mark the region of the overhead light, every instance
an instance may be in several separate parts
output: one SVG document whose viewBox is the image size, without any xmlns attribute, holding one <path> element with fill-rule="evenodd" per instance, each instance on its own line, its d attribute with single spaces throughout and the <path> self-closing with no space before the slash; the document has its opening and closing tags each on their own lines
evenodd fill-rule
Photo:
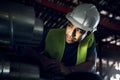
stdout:
<svg viewBox="0 0 120 80">
<path fill-rule="evenodd" d="M 111 35 L 106 38 L 107 41 L 111 41 L 115 38 L 114 35 Z"/>
<path fill-rule="evenodd" d="M 113 14 L 110 13 L 109 16 L 111 19 L 113 16 Z"/>
<path fill-rule="evenodd" d="M 116 41 L 116 45 L 119 46 L 120 46 L 120 39 L 117 39 Z"/>
<path fill-rule="evenodd" d="M 120 46 L 120 42 L 116 42 L 116 45 L 119 46 Z"/>
<path fill-rule="evenodd" d="M 114 41 L 115 37 L 114 35 L 110 35 L 107 37 L 102 39 L 102 42 L 110 42 L 112 43 L 110 44 L 114 43 L 113 39 Z M 113 42 L 111 42 L 112 40 Z"/>
<path fill-rule="evenodd" d="M 111 43 L 109 44 L 115 44 L 117 42 L 114 40 L 109 42 Z"/>
<path fill-rule="evenodd" d="M 107 11 L 103 10 L 102 10 L 99 12 L 103 15 L 107 15 L 109 13 Z"/>
<path fill-rule="evenodd" d="M 120 16 L 116 16 L 115 18 L 116 20 L 120 20 Z"/>
<path fill-rule="evenodd" d="M 103 37 L 102 42 L 106 42 L 107 41 L 105 37 L 104 39 Z"/>
</svg>

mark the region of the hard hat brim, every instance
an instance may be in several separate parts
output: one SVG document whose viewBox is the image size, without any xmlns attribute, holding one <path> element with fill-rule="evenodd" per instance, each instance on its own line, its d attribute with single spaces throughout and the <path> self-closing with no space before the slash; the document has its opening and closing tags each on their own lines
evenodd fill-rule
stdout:
<svg viewBox="0 0 120 80">
<path fill-rule="evenodd" d="M 71 15 L 71 13 L 68 13 L 66 16 L 67 19 L 74 25 L 78 27 L 83 30 L 87 31 L 87 30 L 83 28 L 83 25 L 77 22 Z"/>
</svg>

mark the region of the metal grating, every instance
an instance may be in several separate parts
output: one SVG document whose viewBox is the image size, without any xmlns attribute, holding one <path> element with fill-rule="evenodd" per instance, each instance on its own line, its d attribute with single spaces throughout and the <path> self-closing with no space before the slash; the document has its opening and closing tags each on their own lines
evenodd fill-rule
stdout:
<svg viewBox="0 0 120 80">
<path fill-rule="evenodd" d="M 65 15 L 66 13 L 61 12 L 48 7 L 40 5 L 36 5 L 35 8 L 36 10 L 37 8 L 36 12 L 37 10 L 36 14 L 36 18 L 37 17 L 43 20 L 44 25 L 44 29 L 47 30 L 51 28 L 60 28 L 65 26 L 67 22 L 67 18 L 66 20 Z"/>
</svg>

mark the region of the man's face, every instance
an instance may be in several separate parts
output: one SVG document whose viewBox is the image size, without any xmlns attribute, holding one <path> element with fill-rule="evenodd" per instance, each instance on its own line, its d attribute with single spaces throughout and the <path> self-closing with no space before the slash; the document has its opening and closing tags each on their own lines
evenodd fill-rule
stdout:
<svg viewBox="0 0 120 80">
<path fill-rule="evenodd" d="M 69 44 L 71 44 L 75 42 L 79 41 L 79 40 L 81 37 L 85 32 L 85 31 L 76 26 L 71 23 L 67 23 L 69 24 L 66 26 L 66 42 Z"/>
</svg>

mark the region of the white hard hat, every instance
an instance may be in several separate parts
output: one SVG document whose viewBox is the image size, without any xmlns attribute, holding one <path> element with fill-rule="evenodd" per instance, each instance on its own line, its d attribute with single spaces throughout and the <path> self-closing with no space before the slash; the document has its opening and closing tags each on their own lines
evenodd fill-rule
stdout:
<svg viewBox="0 0 120 80">
<path fill-rule="evenodd" d="M 91 31 L 92 32 L 97 30 L 97 26 L 100 20 L 100 16 L 98 11 L 96 7 L 92 4 L 81 4 L 79 5 L 75 8 L 74 8 L 72 12 L 69 12 L 66 16 L 67 19 L 73 24 L 86 31 Z"/>
</svg>

